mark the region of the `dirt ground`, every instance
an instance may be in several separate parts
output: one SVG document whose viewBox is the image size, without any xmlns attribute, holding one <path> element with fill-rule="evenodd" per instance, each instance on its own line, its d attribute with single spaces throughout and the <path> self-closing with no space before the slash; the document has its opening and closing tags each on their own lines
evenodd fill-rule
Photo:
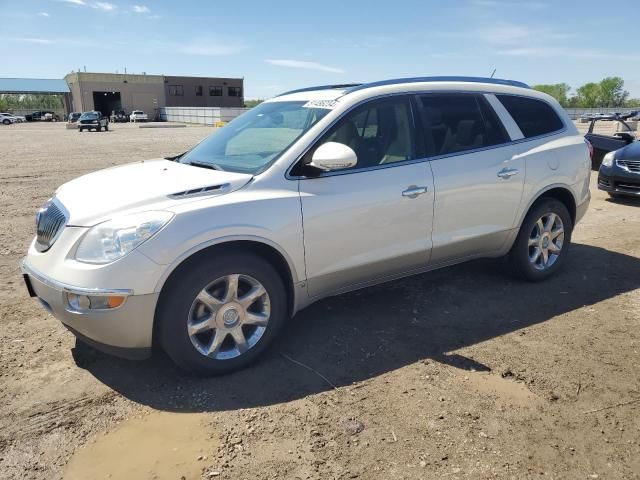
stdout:
<svg viewBox="0 0 640 480">
<path fill-rule="evenodd" d="M 478 261 L 324 300 L 297 314 L 263 360 L 247 370 L 222 378 L 202 379 L 182 374 L 161 354 L 141 363 L 116 359 L 82 345 L 27 294 L 17 265 L 34 233 L 34 213 L 61 183 L 90 171 L 120 163 L 178 153 L 211 132 L 210 128 L 142 129 L 129 125 L 114 125 L 109 133 L 77 133 L 60 124 L 27 124 L 0 128 L 0 435 L 0 479 L 110 478 L 223 479 L 490 479 L 639 479 L 640 471 L 640 202 L 610 200 L 592 184 L 593 199 L 587 215 L 574 232 L 574 244 L 564 272 L 543 284 L 528 284 L 512 279 L 501 260 Z"/>
</svg>

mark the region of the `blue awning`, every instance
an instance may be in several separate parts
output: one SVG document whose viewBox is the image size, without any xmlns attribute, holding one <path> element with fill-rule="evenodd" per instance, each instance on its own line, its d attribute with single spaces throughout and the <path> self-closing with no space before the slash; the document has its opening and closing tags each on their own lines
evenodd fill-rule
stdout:
<svg viewBox="0 0 640 480">
<path fill-rule="evenodd" d="M 44 79 L 22 78 L 0 78 L 0 93 L 21 94 L 61 94 L 70 92 L 68 85 L 64 79 Z"/>
</svg>

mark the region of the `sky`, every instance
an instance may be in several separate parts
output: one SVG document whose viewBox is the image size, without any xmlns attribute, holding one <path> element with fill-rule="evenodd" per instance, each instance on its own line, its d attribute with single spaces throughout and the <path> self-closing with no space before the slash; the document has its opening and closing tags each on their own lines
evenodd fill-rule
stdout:
<svg viewBox="0 0 640 480">
<path fill-rule="evenodd" d="M 0 0 L 0 77 L 60 78 L 75 69 L 93 72 L 121 72 L 175 75 L 244 77 L 246 98 L 268 98 L 286 90 L 314 85 L 361 82 L 412 76 L 447 75 L 490 76 L 495 68 L 495 77 L 520 80 L 530 84 L 565 82 L 574 87 L 609 76 L 621 76 L 633 97 L 640 97 L 640 45 L 637 39 L 637 15 L 627 15 L 603 0 L 521 0 L 398 0 L 382 2 L 354 0 L 293 1 L 145 0 Z"/>
</svg>

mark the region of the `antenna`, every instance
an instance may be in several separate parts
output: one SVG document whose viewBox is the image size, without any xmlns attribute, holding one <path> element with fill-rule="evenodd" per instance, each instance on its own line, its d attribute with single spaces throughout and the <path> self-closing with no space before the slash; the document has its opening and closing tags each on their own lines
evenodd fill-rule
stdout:
<svg viewBox="0 0 640 480">
<path fill-rule="evenodd" d="M 495 67 L 494 69 L 490 77 L 490 78 L 494 78 L 494 76 L 496 72 L 497 69 Z"/>
</svg>

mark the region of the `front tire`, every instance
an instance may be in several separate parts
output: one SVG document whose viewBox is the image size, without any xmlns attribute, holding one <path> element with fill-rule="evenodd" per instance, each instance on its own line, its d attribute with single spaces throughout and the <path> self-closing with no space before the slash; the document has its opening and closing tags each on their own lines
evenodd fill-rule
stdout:
<svg viewBox="0 0 640 480">
<path fill-rule="evenodd" d="M 4 125 L 9 125 L 11 123 L 10 120 L 6 119 L 4 119 L 3 122 Z"/>
<path fill-rule="evenodd" d="M 556 273 L 563 265 L 569 249 L 573 225 L 570 215 L 564 203 L 552 198 L 544 198 L 532 207 L 524 219 L 515 242 L 509 254 L 510 262 L 516 274 L 525 279 L 534 282 L 544 280 Z"/>
<path fill-rule="evenodd" d="M 273 340 L 285 322 L 287 315 L 287 294 L 281 277 L 271 265 L 261 257 L 245 253 L 234 252 L 221 255 L 211 256 L 195 262 L 189 262 L 173 275 L 163 290 L 156 312 L 158 339 L 162 347 L 174 362 L 182 368 L 200 375 L 219 375 L 229 373 L 245 367 L 257 359 Z"/>
</svg>

